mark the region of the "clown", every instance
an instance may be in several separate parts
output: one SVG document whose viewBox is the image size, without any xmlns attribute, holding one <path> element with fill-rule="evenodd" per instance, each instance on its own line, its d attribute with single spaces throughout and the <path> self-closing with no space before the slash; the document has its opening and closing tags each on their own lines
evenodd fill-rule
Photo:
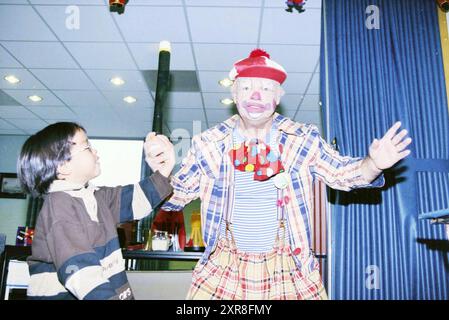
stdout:
<svg viewBox="0 0 449 320">
<path fill-rule="evenodd" d="M 313 181 L 318 178 L 332 188 L 343 190 L 380 187 L 384 185 L 383 170 L 392 166 L 411 152 L 405 148 L 412 142 L 405 129 L 396 134 L 400 126 L 399 122 L 393 125 L 382 139 L 373 141 L 365 158 L 355 158 L 339 155 L 320 135 L 316 126 L 293 121 L 274 111 L 285 93 L 281 86 L 287 76 L 287 72 L 264 51 L 256 49 L 246 58 L 235 63 L 229 74 L 230 79 L 234 81 L 231 91 L 238 113 L 222 123 L 192 138 L 192 146 L 177 173 L 172 177 L 173 195 L 163 206 L 164 210 L 178 211 L 195 198 L 201 198 L 201 217 L 203 236 L 206 249 L 194 271 L 187 299 L 328 299 L 319 272 L 319 266 L 311 249 L 310 223 L 309 218 L 313 208 Z"/>
</svg>

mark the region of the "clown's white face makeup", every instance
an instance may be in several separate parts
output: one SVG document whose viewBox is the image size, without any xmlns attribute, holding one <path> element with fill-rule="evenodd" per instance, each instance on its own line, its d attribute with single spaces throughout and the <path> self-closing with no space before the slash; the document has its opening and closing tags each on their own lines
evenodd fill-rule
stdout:
<svg viewBox="0 0 449 320">
<path fill-rule="evenodd" d="M 278 82 L 270 79 L 260 78 L 238 78 L 232 89 L 233 97 L 238 109 L 240 116 L 248 119 L 249 120 L 260 120 L 268 118 L 273 114 L 276 107 L 280 100 L 283 91 Z"/>
<path fill-rule="evenodd" d="M 268 122 L 271 127 L 271 119 L 276 107 L 279 103 L 280 99 L 284 92 L 279 83 L 271 79 L 259 78 L 246 78 L 242 77 L 237 79 L 232 88 L 231 91 L 240 116 L 247 127 L 261 128 L 266 126 Z"/>
</svg>

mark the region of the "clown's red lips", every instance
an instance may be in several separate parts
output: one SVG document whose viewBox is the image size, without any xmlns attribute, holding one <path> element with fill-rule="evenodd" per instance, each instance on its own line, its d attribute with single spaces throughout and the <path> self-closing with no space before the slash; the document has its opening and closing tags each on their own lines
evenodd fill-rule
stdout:
<svg viewBox="0 0 449 320">
<path fill-rule="evenodd" d="M 244 105 L 244 107 L 248 112 L 253 113 L 262 113 L 266 111 L 270 106 L 269 104 L 264 105 L 264 104 L 255 103 L 251 102 L 245 102 Z"/>
</svg>

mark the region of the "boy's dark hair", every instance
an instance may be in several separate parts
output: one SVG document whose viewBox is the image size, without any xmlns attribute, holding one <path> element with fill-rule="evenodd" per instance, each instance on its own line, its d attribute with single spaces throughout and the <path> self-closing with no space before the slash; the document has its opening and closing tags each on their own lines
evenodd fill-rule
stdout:
<svg viewBox="0 0 449 320">
<path fill-rule="evenodd" d="M 23 190 L 35 197 L 40 196 L 47 193 L 52 182 L 57 179 L 57 170 L 58 166 L 71 159 L 70 149 L 73 144 L 72 139 L 78 130 L 86 131 L 82 126 L 72 122 L 59 122 L 48 126 L 30 137 L 26 140 L 22 148 L 17 164 L 17 171 L 19 180 Z"/>
</svg>

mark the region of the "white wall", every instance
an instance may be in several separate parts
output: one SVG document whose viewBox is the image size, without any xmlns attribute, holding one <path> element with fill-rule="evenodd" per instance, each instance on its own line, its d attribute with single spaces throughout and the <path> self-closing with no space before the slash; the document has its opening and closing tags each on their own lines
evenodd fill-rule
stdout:
<svg viewBox="0 0 449 320">
<path fill-rule="evenodd" d="M 141 179 L 142 159 L 143 149 L 143 141 L 129 140 L 117 140 L 95 139 L 89 139 L 94 149 L 96 148 L 101 168 L 101 175 L 90 182 L 97 186 L 114 186 L 132 184 L 139 182 Z"/>
<path fill-rule="evenodd" d="M 15 245 L 15 239 L 18 226 L 24 226 L 26 223 L 26 218 L 28 203 L 28 199 L 14 199 L 0 198 L 0 233 L 7 234 L 6 243 L 9 245 Z M 16 173 L 16 162 L 22 146 L 25 141 L 28 137 L 26 136 L 2 135 L 0 137 L 0 173 Z"/>
</svg>

